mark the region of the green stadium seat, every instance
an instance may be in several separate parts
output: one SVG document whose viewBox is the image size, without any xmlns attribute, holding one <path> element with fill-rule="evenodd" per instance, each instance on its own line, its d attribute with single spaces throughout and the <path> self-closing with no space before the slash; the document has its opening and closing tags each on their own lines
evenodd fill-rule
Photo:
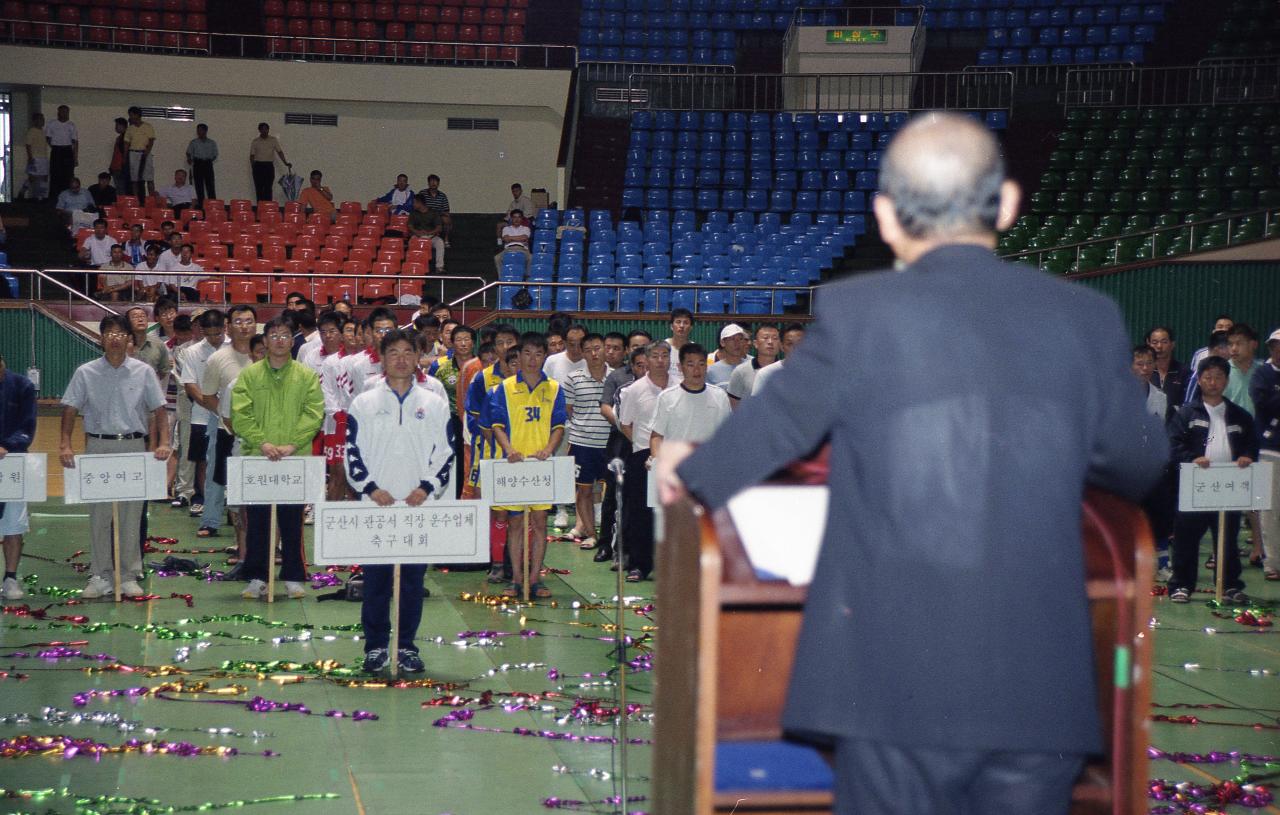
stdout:
<svg viewBox="0 0 1280 815">
<path fill-rule="evenodd" d="M 1067 111 L 1066 118 L 1067 126 L 1071 128 L 1082 128 L 1088 125 L 1089 117 L 1089 111 L 1083 108 L 1073 108 Z"/>
<path fill-rule="evenodd" d="M 1179 164 L 1174 150 L 1167 148 L 1159 148 L 1152 151 L 1152 165 L 1158 167 L 1173 167 Z"/>
<path fill-rule="evenodd" d="M 1073 225 L 1066 230 L 1063 234 L 1060 242 L 1069 244 L 1078 243 L 1086 240 L 1091 237 L 1089 230 L 1081 226 Z"/>
<path fill-rule="evenodd" d="M 1086 212 L 1078 212 L 1071 217 L 1068 225 L 1078 227 L 1087 230 L 1092 230 L 1096 223 L 1096 219 L 1093 215 Z"/>
<path fill-rule="evenodd" d="M 1015 227 L 1023 229 L 1029 232 L 1033 232 L 1040 227 L 1041 220 L 1038 215 L 1028 213 L 1020 216 L 1015 223 Z"/>
<path fill-rule="evenodd" d="M 1146 189 L 1163 188 L 1170 185 L 1170 172 L 1168 168 L 1162 167 L 1154 167 L 1147 171 L 1146 176 Z"/>
<path fill-rule="evenodd" d="M 1132 167 L 1126 167 L 1120 173 L 1117 179 L 1117 185 L 1120 189 L 1129 190 L 1134 190 L 1143 184 L 1146 175 L 1136 168 Z"/>
<path fill-rule="evenodd" d="M 1209 159 L 1212 164 L 1220 167 L 1225 166 L 1231 163 L 1233 158 L 1231 146 L 1226 144 L 1216 144 L 1209 150 Z"/>
<path fill-rule="evenodd" d="M 1039 189 L 1047 191 L 1056 191 L 1062 189 L 1064 185 L 1064 181 L 1062 173 L 1054 170 L 1048 170 L 1042 173 L 1039 182 Z"/>
<path fill-rule="evenodd" d="M 1181 146 L 1184 140 L 1184 129 L 1179 125 L 1168 125 L 1160 132 L 1160 142 L 1166 146 L 1177 147 Z"/>
<path fill-rule="evenodd" d="M 1107 191 L 1114 187 L 1116 183 L 1116 174 L 1113 168 L 1108 167 L 1094 170 L 1090 179 L 1090 188 L 1096 191 Z"/>
<path fill-rule="evenodd" d="M 1082 141 L 1080 132 L 1073 130 L 1064 130 L 1059 133 L 1057 139 L 1057 147 L 1061 149 L 1073 150 L 1081 147 Z"/>
<path fill-rule="evenodd" d="M 1180 106 L 1172 109 L 1168 115 L 1168 121 L 1181 124 L 1185 124 L 1191 122 L 1194 118 L 1194 111 L 1192 107 Z"/>
<path fill-rule="evenodd" d="M 1162 203 L 1160 193 L 1149 189 L 1139 192 L 1136 198 L 1136 208 L 1138 212 L 1153 214 L 1160 212 L 1162 208 Z"/>
<path fill-rule="evenodd" d="M 1182 218 L 1180 214 L 1173 212 L 1160 212 L 1154 222 L 1153 228 L 1162 228 L 1176 225 L 1182 222 Z"/>
<path fill-rule="evenodd" d="M 1158 132 L 1155 128 L 1143 126 L 1137 129 L 1133 132 L 1133 136 L 1132 143 L 1137 146 L 1148 147 L 1156 144 L 1158 139 Z"/>
<path fill-rule="evenodd" d="M 1124 230 L 1123 222 L 1120 216 L 1113 214 L 1108 214 L 1099 219 L 1098 223 L 1092 232 L 1093 237 L 1114 237 L 1121 234 Z M 1127 211 L 1130 207 L 1125 207 L 1123 211 Z"/>
<path fill-rule="evenodd" d="M 1133 259 L 1135 261 L 1143 261 L 1153 259 L 1152 239 L 1148 238 L 1141 239 L 1133 239 L 1139 241 L 1135 249 Z"/>
<path fill-rule="evenodd" d="M 1037 191 L 1031 195 L 1029 203 L 1032 212 L 1037 213 L 1045 213 L 1053 211 L 1054 206 L 1055 194 L 1041 191 Z"/>
<path fill-rule="evenodd" d="M 1124 127 L 1116 127 L 1110 131 L 1107 140 L 1108 145 L 1113 147 L 1126 148 L 1132 144 L 1132 129 Z"/>
<path fill-rule="evenodd" d="M 1065 214 L 1055 213 L 1045 217 L 1041 225 L 1041 229 L 1051 229 L 1056 230 L 1060 233 L 1069 223 L 1068 219 Z"/>
<path fill-rule="evenodd" d="M 1165 121 L 1165 116 L 1164 112 L 1161 108 L 1149 107 L 1142 110 L 1140 116 L 1140 120 L 1144 126 L 1150 126 L 1154 127 L 1163 125 Z"/>
<path fill-rule="evenodd" d="M 1123 108 L 1116 112 L 1115 125 L 1131 128 L 1136 127 L 1139 123 L 1139 115 L 1137 110 L 1133 108 Z"/>
<path fill-rule="evenodd" d="M 1261 207 L 1273 208 L 1280 207 L 1280 188 L 1274 188 L 1262 189 L 1258 194 L 1258 205 Z M 1272 222 L 1280 221 L 1280 219 L 1276 219 Z"/>
<path fill-rule="evenodd" d="M 1064 169 L 1072 166 L 1073 158 L 1071 151 L 1058 149 L 1050 152 L 1049 165 L 1052 168 Z"/>
<path fill-rule="evenodd" d="M 1222 208 L 1222 199 L 1221 190 L 1217 188 L 1201 188 L 1196 195 L 1196 209 L 1201 212 L 1215 212 Z"/>
<path fill-rule="evenodd" d="M 1167 205 L 1170 210 L 1174 211 L 1183 212 L 1194 208 L 1196 204 L 1195 194 L 1189 189 L 1174 189 L 1169 194 L 1167 200 Z"/>
<path fill-rule="evenodd" d="M 1080 208 L 1080 199 L 1077 192 L 1069 190 L 1061 191 L 1056 197 L 1055 204 L 1057 211 L 1062 212 L 1077 212 Z"/>
<path fill-rule="evenodd" d="M 1116 148 L 1108 148 L 1101 151 L 1097 159 L 1097 163 L 1101 166 L 1109 168 L 1115 168 L 1124 164 L 1125 155 L 1124 151 Z"/>
<path fill-rule="evenodd" d="M 1189 235 L 1186 231 L 1182 231 L 1167 238 L 1162 245 L 1158 244 L 1158 248 L 1162 249 L 1161 254 L 1166 257 L 1180 255 L 1189 253 L 1191 250 Z"/>
<path fill-rule="evenodd" d="M 1089 186 L 1089 175 L 1085 170 L 1075 169 L 1067 172 L 1064 178 L 1064 183 L 1063 187 L 1068 190 L 1082 190 Z"/>
<path fill-rule="evenodd" d="M 1119 190 L 1112 193 L 1110 199 L 1110 211 L 1113 213 L 1128 213 L 1134 209 L 1134 201 L 1133 192 L 1128 190 Z"/>
<path fill-rule="evenodd" d="M 1082 211 L 1089 213 L 1098 214 L 1110 211 L 1108 196 L 1105 192 L 1089 191 L 1084 194 L 1082 201 Z"/>
<path fill-rule="evenodd" d="M 1227 245 L 1227 237 L 1226 226 L 1222 224 L 1215 224 L 1197 232 L 1195 251 L 1202 251 L 1222 248 Z"/>
<path fill-rule="evenodd" d="M 1232 211 L 1238 211 L 1252 209 L 1256 206 L 1257 197 L 1255 191 L 1247 188 L 1237 188 L 1230 191 L 1229 199 L 1227 208 Z"/>
<path fill-rule="evenodd" d="M 1042 264 L 1041 268 L 1047 272 L 1057 274 L 1066 274 L 1071 268 L 1074 262 L 1074 253 L 1070 250 L 1057 250 L 1047 254 Z"/>
<path fill-rule="evenodd" d="M 1145 148 L 1133 148 L 1126 153 L 1124 163 L 1127 167 L 1140 168 L 1152 166 L 1151 154 L 1149 150 Z"/>
<path fill-rule="evenodd" d="M 1186 128 L 1185 133 L 1185 140 L 1188 145 L 1201 146 L 1207 146 L 1210 142 L 1210 129 L 1204 125 L 1200 124 L 1195 124 Z"/>
<path fill-rule="evenodd" d="M 1264 227 L 1262 219 L 1257 216 L 1249 216 L 1235 221 L 1231 234 L 1232 243 L 1262 239 L 1264 236 Z"/>
<path fill-rule="evenodd" d="M 1147 215 L 1139 213 L 1135 213 L 1129 215 L 1126 219 L 1123 228 L 1123 232 L 1133 232 L 1142 231 L 1151 228 L 1151 220 Z"/>
<path fill-rule="evenodd" d="M 1108 131 L 1095 127 L 1086 130 L 1082 135 L 1080 142 L 1081 146 L 1100 149 L 1109 143 Z"/>
<path fill-rule="evenodd" d="M 1187 166 L 1198 167 L 1208 163 L 1208 152 L 1204 148 L 1198 147 L 1189 147 L 1182 151 L 1182 163 Z"/>
<path fill-rule="evenodd" d="M 1201 166 L 1195 174 L 1195 179 L 1197 186 L 1203 187 L 1216 186 L 1223 183 L 1224 180 L 1217 167 L 1210 166 Z M 1227 181 L 1226 183 L 1230 184 L 1233 182 Z"/>
<path fill-rule="evenodd" d="M 1275 170 L 1262 165 L 1255 165 L 1250 168 L 1248 180 L 1249 186 L 1256 188 L 1262 188 L 1272 185 L 1273 181 L 1277 176 Z"/>
<path fill-rule="evenodd" d="M 1093 270 L 1104 264 L 1106 253 L 1106 247 L 1099 245 L 1091 245 L 1080 248 L 1079 255 L 1071 267 L 1072 272 L 1084 272 Z"/>
<path fill-rule="evenodd" d="M 1087 169 L 1091 169 L 1097 161 L 1098 156 L 1096 151 L 1091 149 L 1083 148 L 1073 152 L 1073 163 L 1078 168 Z"/>
<path fill-rule="evenodd" d="M 1177 189 L 1186 189 L 1198 186 L 1195 182 L 1195 172 L 1192 167 L 1184 166 L 1177 166 L 1169 170 L 1167 186 Z"/>
<path fill-rule="evenodd" d="M 1089 119 L 1089 123 L 1092 127 L 1101 128 L 1105 128 L 1111 125 L 1114 121 L 1114 111 L 1109 108 L 1096 108 L 1090 112 Z"/>
</svg>

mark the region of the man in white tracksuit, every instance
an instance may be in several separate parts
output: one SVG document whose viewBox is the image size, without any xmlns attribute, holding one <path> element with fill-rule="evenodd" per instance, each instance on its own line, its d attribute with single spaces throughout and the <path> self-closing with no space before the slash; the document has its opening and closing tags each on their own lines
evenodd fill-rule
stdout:
<svg viewBox="0 0 1280 815">
<path fill-rule="evenodd" d="M 346 460 L 348 482 L 362 498 L 387 507 L 400 500 L 413 507 L 429 499 L 440 500 L 448 486 L 453 456 L 452 440 L 449 436 L 449 408 L 446 400 L 415 383 L 418 355 L 410 334 L 397 329 L 382 336 L 379 349 L 386 377 L 355 397 L 348 410 Z M 364 565 L 364 595 L 361 615 L 365 638 L 364 671 L 379 672 L 388 664 L 393 565 Z M 412 674 L 426 669 L 413 642 L 422 615 L 424 564 L 401 566 L 402 587 L 399 613 L 398 668 Z"/>
</svg>

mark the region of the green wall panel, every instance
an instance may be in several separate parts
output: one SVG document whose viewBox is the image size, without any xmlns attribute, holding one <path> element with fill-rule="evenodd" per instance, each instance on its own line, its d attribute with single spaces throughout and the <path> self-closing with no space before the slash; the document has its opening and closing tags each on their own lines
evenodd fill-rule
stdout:
<svg viewBox="0 0 1280 815">
<path fill-rule="evenodd" d="M 0 309 L 0 342 L 7 364 L 15 370 L 23 372 L 33 363 L 41 372 L 40 398 L 60 398 L 77 366 L 101 354 L 99 347 L 75 334 L 56 321 L 33 309 Z"/>
<path fill-rule="evenodd" d="M 1178 339 L 1175 356 L 1186 361 L 1194 350 L 1204 345 L 1216 314 L 1227 313 L 1236 320 L 1249 323 L 1263 338 L 1280 325 L 1280 262 L 1221 262 L 1217 263 L 1169 263 L 1081 279 L 1076 282 L 1107 294 L 1119 303 L 1134 343 L 1141 341 L 1148 328 L 1157 324 L 1170 325 Z"/>
</svg>

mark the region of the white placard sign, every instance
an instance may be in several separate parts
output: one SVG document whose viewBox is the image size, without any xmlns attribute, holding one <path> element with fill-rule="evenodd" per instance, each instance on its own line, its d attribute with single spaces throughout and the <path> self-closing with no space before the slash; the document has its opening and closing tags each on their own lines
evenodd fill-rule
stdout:
<svg viewBox="0 0 1280 815">
<path fill-rule="evenodd" d="M 481 460 L 481 494 L 486 501 L 496 506 L 509 506 L 559 504 L 572 504 L 575 499 L 575 467 L 573 457 L 562 456 L 539 460 L 531 458 L 513 464 L 503 459 Z"/>
<path fill-rule="evenodd" d="M 417 507 L 410 507 L 402 502 L 383 508 L 370 501 L 316 503 L 314 527 L 315 544 L 313 562 L 322 565 L 420 563 L 488 563 L 490 555 L 489 545 L 488 502 L 479 500 L 461 501 L 429 501 Z"/>
<path fill-rule="evenodd" d="M 0 459 L 0 502 L 14 501 L 39 502 L 47 500 L 47 455 L 43 453 L 9 453 Z"/>
<path fill-rule="evenodd" d="M 227 459 L 226 501 L 228 505 L 269 504 L 313 504 L 325 500 L 325 458 L 318 456 L 290 456 L 274 462 L 263 456 L 234 456 Z"/>
<path fill-rule="evenodd" d="M 165 461 L 159 460 L 149 451 L 128 453 L 84 454 L 75 456 L 75 468 L 64 470 L 64 501 L 69 504 L 153 500 L 167 497 L 167 466 Z"/>
<path fill-rule="evenodd" d="M 1255 462 L 1247 468 L 1240 468 L 1236 464 L 1223 462 L 1205 468 L 1189 463 L 1181 464 L 1179 476 L 1179 511 L 1186 512 L 1206 511 L 1259 510 L 1271 509 L 1271 491 L 1273 468 L 1272 462 Z"/>
</svg>

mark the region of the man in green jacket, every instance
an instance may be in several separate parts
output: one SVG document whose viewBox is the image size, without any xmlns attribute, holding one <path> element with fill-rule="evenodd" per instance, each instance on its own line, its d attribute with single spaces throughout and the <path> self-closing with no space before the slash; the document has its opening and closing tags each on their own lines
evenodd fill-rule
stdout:
<svg viewBox="0 0 1280 815">
<path fill-rule="evenodd" d="M 295 454 L 299 449 L 309 453 L 311 442 L 323 419 L 323 398 L 317 376 L 310 368 L 291 359 L 293 332 L 288 322 L 278 317 L 264 324 L 267 358 L 244 368 L 231 391 L 231 418 L 234 432 L 241 442 L 241 456 L 264 456 L 274 461 Z M 270 538 L 270 506 L 250 504 L 247 508 L 246 558 L 243 575 L 250 581 L 241 596 L 247 599 L 264 598 L 273 544 Z M 283 545 L 283 562 L 280 576 L 291 600 L 305 597 L 305 575 L 302 533 L 303 504 L 277 505 L 278 522 Z"/>
</svg>

